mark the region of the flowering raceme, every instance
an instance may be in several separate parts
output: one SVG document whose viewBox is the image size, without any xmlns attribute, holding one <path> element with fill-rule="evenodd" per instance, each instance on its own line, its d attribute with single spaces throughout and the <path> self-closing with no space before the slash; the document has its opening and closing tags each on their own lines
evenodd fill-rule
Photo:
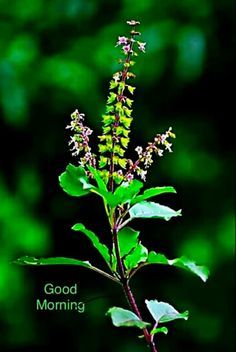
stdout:
<svg viewBox="0 0 236 352">
<path fill-rule="evenodd" d="M 100 141 L 98 148 L 98 156 L 92 153 L 89 143 L 89 137 L 92 133 L 91 129 L 83 125 L 84 114 L 79 113 L 77 109 L 71 116 L 72 119 L 70 125 L 66 127 L 73 131 L 74 135 L 70 137 L 69 145 L 71 145 L 72 156 L 80 156 L 79 163 L 82 167 L 87 164 L 94 167 L 98 164 L 98 171 L 105 182 L 109 184 L 109 189 L 114 190 L 114 184 L 119 184 L 123 181 L 132 181 L 136 175 L 145 181 L 146 180 L 147 170 L 153 162 L 153 155 L 162 156 L 165 150 L 160 147 L 164 147 L 167 151 L 171 152 L 171 143 L 167 140 L 176 136 L 172 133 L 171 128 L 163 134 L 156 134 L 154 141 L 149 143 L 145 148 L 137 147 L 138 159 L 135 161 L 125 157 L 125 154 L 130 140 L 129 136 L 131 123 L 133 119 L 132 114 L 132 109 L 133 99 L 131 99 L 134 94 L 135 88 L 129 81 L 135 78 L 135 74 L 130 70 L 135 64 L 134 57 L 138 56 L 139 52 L 145 53 L 146 43 L 135 39 L 142 34 L 134 28 L 141 23 L 137 21 L 126 21 L 131 28 L 130 36 L 119 36 L 115 47 L 120 47 L 123 58 L 119 61 L 122 66 L 120 70 L 114 73 L 111 81 L 109 87 L 110 92 L 107 99 L 106 112 L 102 117 L 103 129 L 102 135 L 98 137 Z"/>
</svg>

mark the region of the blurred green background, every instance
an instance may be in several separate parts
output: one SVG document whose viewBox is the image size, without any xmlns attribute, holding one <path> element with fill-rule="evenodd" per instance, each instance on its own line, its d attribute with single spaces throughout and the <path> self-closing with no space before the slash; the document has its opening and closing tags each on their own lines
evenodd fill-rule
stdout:
<svg viewBox="0 0 236 352">
<path fill-rule="evenodd" d="M 127 33 L 126 19 L 136 19 L 141 21 L 142 40 L 147 42 L 147 53 L 138 57 L 135 71 L 137 75 L 132 136 L 132 146 L 143 145 L 158 132 L 164 132 L 170 125 L 177 134 L 173 153 L 158 161 L 150 172 L 147 185 L 173 185 L 178 191 L 176 196 L 165 196 L 160 201 L 183 211 L 183 217 L 166 223 L 157 220 L 137 222 L 133 226 L 142 231 L 142 243 L 171 257 L 184 254 L 209 267 L 212 275 L 205 285 L 197 278 L 172 268 L 154 267 L 143 270 L 133 281 L 133 288 L 139 304 L 144 308 L 144 298 L 155 298 L 170 302 L 179 310 L 190 309 L 189 322 L 176 322 L 171 325 L 169 336 L 159 336 L 159 352 L 180 351 L 233 351 L 234 344 L 233 321 L 233 266 L 234 246 L 233 181 L 230 131 L 232 127 L 227 120 L 229 113 L 229 87 L 232 59 L 232 2 L 225 0 L 164 0 L 111 1 L 101 0 L 0 0 L 0 142 L 1 146 L 0 195 L 0 348 L 4 351 L 46 351 L 59 346 L 71 351 L 90 351 L 139 352 L 147 350 L 134 329 L 116 329 L 104 314 L 109 307 L 114 305 L 127 307 L 119 287 L 83 269 L 65 268 L 23 268 L 8 264 L 14 259 L 25 254 L 37 256 L 61 255 L 87 259 L 92 256 L 95 264 L 102 265 L 87 240 L 70 230 L 70 226 L 77 222 L 82 222 L 97 232 L 109 243 L 109 231 L 101 231 L 107 225 L 99 200 L 71 199 L 58 188 L 57 177 L 72 160 L 67 145 L 69 136 L 65 128 L 71 113 L 77 108 L 86 114 L 87 122 L 96 134 L 100 133 L 100 118 L 104 110 L 109 79 L 116 68 L 119 51 L 115 46 L 117 36 Z M 79 299 L 86 302 L 86 312 L 81 315 L 71 312 L 56 312 L 44 313 L 35 311 L 35 299 L 42 296 L 43 285 L 48 282 L 65 285 L 79 283 Z"/>
</svg>

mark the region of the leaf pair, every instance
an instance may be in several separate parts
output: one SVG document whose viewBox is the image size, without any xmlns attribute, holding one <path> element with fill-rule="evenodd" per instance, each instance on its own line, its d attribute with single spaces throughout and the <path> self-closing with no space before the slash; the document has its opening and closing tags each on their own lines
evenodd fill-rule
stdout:
<svg viewBox="0 0 236 352">
<path fill-rule="evenodd" d="M 177 193 L 173 187 L 156 187 L 146 190 L 140 196 L 139 192 L 143 185 L 142 181 L 135 180 L 128 182 L 124 182 L 119 186 L 117 188 L 114 193 L 108 191 L 105 183 L 99 173 L 101 172 L 90 166 L 87 166 L 88 170 L 96 182 L 97 186 L 92 185 L 83 167 L 70 164 L 68 164 L 65 171 L 59 177 L 59 181 L 60 185 L 65 192 L 70 195 L 80 197 L 88 194 L 91 192 L 95 193 L 103 197 L 107 204 L 113 208 L 129 202 L 132 210 L 130 214 L 133 218 L 137 217 L 163 217 L 161 213 L 162 212 L 166 211 L 166 218 L 173 216 L 181 215 L 179 213 L 167 212 L 167 209 L 159 209 L 160 216 L 157 213 L 157 206 L 148 202 L 143 202 L 144 201 L 152 197 L 165 193 Z M 140 207 L 134 205 L 143 201 Z M 150 216 L 152 212 L 153 216 Z"/>
<path fill-rule="evenodd" d="M 181 268 L 186 270 L 198 276 L 205 282 L 209 275 L 209 271 L 206 267 L 197 265 L 192 261 L 185 257 L 178 258 L 170 260 L 163 254 L 152 251 L 148 252 L 148 249 L 144 246 L 142 244 L 139 239 L 139 232 L 129 227 L 126 227 L 119 231 L 118 236 L 120 252 L 121 257 L 123 261 L 126 271 L 127 275 L 131 277 L 140 268 L 149 265 L 153 264 L 157 264 L 173 266 Z M 116 260 L 113 258 L 113 262 Z"/>
<path fill-rule="evenodd" d="M 129 274 L 130 270 L 135 267 L 140 263 L 143 262 L 147 259 L 148 254 L 148 250 L 141 243 L 138 238 L 139 236 L 139 232 L 134 230 L 130 227 L 126 227 L 119 231 L 118 236 L 120 252 L 120 255 L 124 263 L 127 274 Z M 114 268 L 116 268 L 116 258 L 114 254 L 113 257 Z"/>
<path fill-rule="evenodd" d="M 164 302 L 159 302 L 156 300 L 145 300 L 147 308 L 155 321 L 155 328 L 151 332 L 152 335 L 156 334 L 161 332 L 167 334 L 168 330 L 166 327 L 156 328 L 161 323 L 166 323 L 174 320 L 181 319 L 188 320 L 188 311 L 182 312 L 184 313 L 179 313 L 175 308 L 168 303 Z M 108 310 L 107 315 L 110 315 L 114 326 L 120 327 L 123 326 L 128 327 L 135 327 L 143 329 L 152 324 L 143 321 L 134 313 L 132 311 L 117 307 L 113 307 Z"/>
</svg>

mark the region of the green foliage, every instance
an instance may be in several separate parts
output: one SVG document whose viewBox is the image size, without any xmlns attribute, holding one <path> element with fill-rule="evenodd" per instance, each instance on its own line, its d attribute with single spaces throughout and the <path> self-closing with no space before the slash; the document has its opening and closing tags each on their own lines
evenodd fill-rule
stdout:
<svg viewBox="0 0 236 352">
<path fill-rule="evenodd" d="M 181 210 L 175 211 L 172 209 L 166 206 L 161 205 L 157 203 L 151 202 L 143 201 L 139 203 L 138 203 L 131 207 L 129 211 L 130 217 L 131 219 L 140 218 L 159 218 L 163 219 L 167 221 L 171 219 L 173 217 L 181 216 Z"/>
<path fill-rule="evenodd" d="M 99 239 L 92 231 L 87 229 L 83 224 L 79 223 L 76 223 L 72 228 L 73 230 L 82 232 L 83 233 L 89 238 L 93 245 L 98 251 L 107 263 L 109 266 L 110 261 L 110 257 L 109 250 L 107 246 L 103 244 L 101 244 Z"/>
<path fill-rule="evenodd" d="M 163 187 L 156 187 L 150 188 L 146 190 L 145 190 L 143 194 L 139 195 L 133 199 L 131 201 L 131 205 L 133 205 L 140 202 L 153 197 L 159 195 L 167 193 L 176 193 L 175 189 L 173 187 L 169 186 L 165 186 Z"/>
<path fill-rule="evenodd" d="M 132 182 L 124 182 L 118 187 L 117 188 L 114 193 L 113 201 L 111 201 L 110 205 L 115 207 L 116 206 L 119 204 L 124 204 L 128 202 L 132 202 L 132 200 L 143 186 L 143 184 L 141 181 L 137 180 L 133 180 Z"/>
<path fill-rule="evenodd" d="M 154 335 L 158 333 L 164 333 L 166 336 L 168 333 L 168 328 L 164 327 L 158 327 L 160 328 L 156 328 L 152 330 L 151 329 L 151 333 L 150 331 L 151 335 Z"/>
<path fill-rule="evenodd" d="M 199 266 L 197 265 L 192 261 L 185 257 L 183 257 L 171 260 L 167 259 L 165 255 L 151 251 L 148 256 L 146 263 L 147 264 L 161 264 L 174 266 L 182 268 L 198 276 L 199 276 L 205 283 L 209 275 L 209 271 L 207 267 L 203 266 Z"/>
<path fill-rule="evenodd" d="M 45 265 L 72 265 L 81 266 L 92 269 L 92 265 L 87 261 L 82 261 L 75 259 L 62 257 L 42 258 L 38 259 L 33 257 L 27 256 L 25 256 L 20 258 L 15 261 L 16 264 L 25 265 L 40 265 L 38 266 Z"/>
<path fill-rule="evenodd" d="M 149 311 L 156 322 L 157 323 L 164 323 L 172 321 L 178 319 L 182 319 L 187 320 L 188 318 L 188 310 L 183 313 L 179 313 L 174 307 L 169 304 L 165 302 L 159 302 L 156 300 L 145 300 L 145 302 Z"/>
<path fill-rule="evenodd" d="M 122 285 L 125 294 L 132 311 L 116 307 L 110 308 L 107 314 L 111 316 L 112 321 L 115 326 L 137 327 L 144 330 L 144 337 L 151 350 L 156 352 L 153 336 L 158 333 L 167 334 L 168 330 L 164 327 L 160 328 L 157 324 L 179 319 L 188 319 L 188 310 L 181 314 L 170 304 L 153 300 L 145 300 L 147 308 L 156 322 L 151 330 L 147 328 L 150 324 L 143 321 L 129 285 L 130 279 L 142 267 L 152 264 L 159 264 L 180 267 L 199 276 L 203 281 L 207 280 L 209 273 L 207 269 L 184 257 L 171 260 L 167 259 L 165 255 L 148 250 L 139 239 L 139 232 L 125 226 L 132 220 L 146 218 L 159 218 L 167 221 L 174 217 L 181 216 L 181 210 L 176 211 L 164 205 L 146 200 L 167 193 L 176 193 L 175 189 L 170 186 L 148 188 L 141 194 L 139 193 L 144 184 L 135 178 L 139 177 L 145 182 L 147 170 L 153 162 L 153 155 L 161 157 L 165 150 L 172 152 L 172 143 L 167 139 L 176 137 L 171 127 L 164 133 L 155 135 L 152 142 L 148 142 L 146 148 L 138 146 L 135 150 L 138 155 L 135 160 L 128 159 L 125 155 L 130 140 L 129 135 L 133 112 L 132 107 L 133 101 L 129 96 L 134 94 L 135 89 L 133 85 L 127 84 L 127 80 L 135 77 L 134 73 L 129 71 L 130 67 L 134 65 L 133 57 L 138 55 L 138 51 L 145 52 L 145 44 L 135 39 L 141 34 L 134 28 L 140 23 L 133 20 L 126 22 L 131 26 L 130 37 L 119 36 L 117 46 L 121 45 L 124 59 L 119 60 L 123 67 L 114 74 L 110 84 L 110 91 L 107 99 L 106 112 L 102 119 L 102 134 L 98 137 L 100 142 L 98 145 L 99 155 L 94 154 L 89 144 L 89 137 L 93 131 L 83 123 L 84 115 L 77 108 L 71 116 L 71 121 L 67 128 L 73 132 L 69 142 L 73 156 L 77 156 L 82 152 L 83 156 L 78 159 L 80 167 L 69 164 L 59 178 L 60 185 L 67 194 L 77 197 L 84 196 L 92 193 L 102 197 L 104 207 L 110 226 L 111 237 L 109 241 L 110 247 L 101 243 L 99 237 L 93 232 L 80 223 L 75 224 L 71 229 L 84 233 L 108 265 L 109 273 L 95 267 L 88 261 L 82 261 L 77 259 L 61 257 L 37 259 L 33 257 L 25 256 L 17 260 L 16 264 L 27 265 L 70 265 L 81 266 L 92 270 Z M 56 63 L 63 68 L 63 61 L 59 58 L 50 60 Z M 59 76 L 53 77 L 56 81 L 65 74 L 63 69 Z"/>
<path fill-rule="evenodd" d="M 60 185 L 65 192 L 72 196 L 76 196 L 78 197 L 86 195 L 89 193 L 89 188 L 90 188 L 87 176 L 85 171 L 84 168 L 83 168 L 79 166 L 77 167 L 71 164 L 70 164 L 66 167 L 66 171 L 62 173 L 59 177 L 59 181 Z"/>
<path fill-rule="evenodd" d="M 129 273 L 130 271 L 130 270 L 135 268 L 137 267 L 139 263 L 141 263 L 145 262 L 148 256 L 148 251 L 146 247 L 145 247 L 140 243 L 138 243 L 131 253 L 125 258 L 124 263 L 126 268 Z"/>
<path fill-rule="evenodd" d="M 108 310 L 107 315 L 110 315 L 114 326 L 119 327 L 123 326 L 126 327 L 136 327 L 142 329 L 151 324 L 144 322 L 135 314 L 131 311 L 121 308 L 117 307 L 113 307 Z"/>
<path fill-rule="evenodd" d="M 136 247 L 138 243 L 138 240 L 139 232 L 132 229 L 133 228 L 126 227 L 119 231 L 118 236 L 120 248 L 120 253 L 122 258 L 123 257 L 130 253 L 130 251 Z"/>
</svg>

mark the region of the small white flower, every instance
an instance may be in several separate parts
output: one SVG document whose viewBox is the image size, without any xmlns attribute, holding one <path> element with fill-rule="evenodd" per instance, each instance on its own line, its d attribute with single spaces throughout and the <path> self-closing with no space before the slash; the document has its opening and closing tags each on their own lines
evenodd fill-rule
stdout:
<svg viewBox="0 0 236 352">
<path fill-rule="evenodd" d="M 141 170 L 140 175 L 141 179 L 144 181 L 146 181 L 146 177 L 147 171 L 143 170 Z"/>
<path fill-rule="evenodd" d="M 141 51 L 145 53 L 145 49 L 146 43 L 140 42 L 138 42 L 138 49 Z"/>
<path fill-rule="evenodd" d="M 139 154 L 137 155 L 141 155 L 143 151 L 143 148 L 141 146 L 137 146 L 135 149 L 135 151 Z"/>
<path fill-rule="evenodd" d="M 120 73 L 118 72 L 114 74 L 113 77 L 113 78 L 116 83 L 119 82 L 120 78 Z"/>
<path fill-rule="evenodd" d="M 170 152 L 172 152 L 171 145 L 172 147 L 172 144 L 168 142 L 166 142 L 165 145 L 165 149 L 166 149 Z"/>
</svg>

